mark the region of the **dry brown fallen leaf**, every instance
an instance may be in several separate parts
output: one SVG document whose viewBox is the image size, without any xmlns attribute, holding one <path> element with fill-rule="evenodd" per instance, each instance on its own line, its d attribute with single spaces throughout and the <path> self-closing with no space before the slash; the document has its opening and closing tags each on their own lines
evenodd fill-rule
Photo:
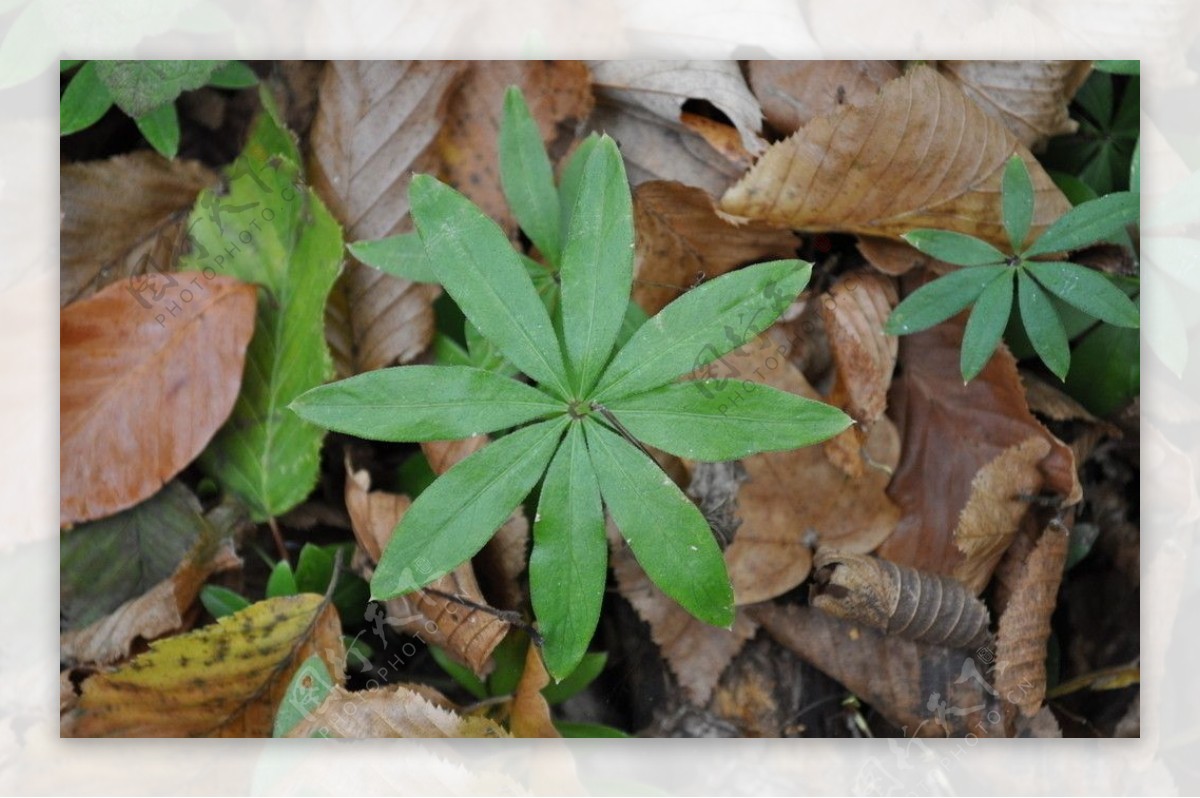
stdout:
<svg viewBox="0 0 1200 798">
<path fill-rule="evenodd" d="M 460 738 L 509 737 L 508 733 L 492 721 L 484 717 L 458 714 L 446 700 L 430 695 L 431 689 L 413 685 L 395 684 L 352 692 L 336 684 L 320 705 L 309 713 L 284 736 L 291 738 L 307 738 L 318 732 L 337 738 Z"/>
<path fill-rule="evenodd" d="M 786 592 L 802 582 L 810 571 L 812 551 L 820 544 L 855 553 L 868 553 L 890 534 L 900 513 L 886 493 L 890 472 L 899 458 L 898 438 L 890 421 L 882 419 L 871 428 L 864 449 L 871 466 L 854 479 L 827 458 L 822 446 L 750 456 L 743 461 L 749 478 L 740 487 L 737 497 L 737 517 L 742 521 L 726 554 L 737 605 L 763 601 Z M 759 382 L 813 399 L 821 398 L 786 356 L 790 345 L 777 327 L 711 365 L 705 376 Z"/>
<path fill-rule="evenodd" d="M 870 265 L 882 273 L 893 276 L 899 276 L 919 268 L 927 268 L 939 274 L 954 270 L 958 267 L 927 256 L 903 241 L 873 236 L 860 236 L 856 247 Z"/>
<path fill-rule="evenodd" d="M 406 186 L 414 169 L 432 170 L 437 162 L 426 154 L 441 127 L 448 95 L 464 67 L 454 62 L 330 61 L 322 75 L 317 113 L 309 139 L 311 183 L 345 229 L 347 241 L 375 239 L 411 230 Z M 352 359 L 347 364 L 342 357 L 336 365 L 341 375 L 371 370 L 411 360 L 424 350 L 433 336 L 432 303 L 441 289 L 431 284 L 414 284 L 352 261 L 335 287 L 334 314 L 326 319 L 333 352 L 344 355 L 348 338 L 352 345 Z"/>
<path fill-rule="evenodd" d="M 844 391 L 847 401 L 842 408 L 860 424 L 870 425 L 883 416 L 898 350 L 898 338 L 883 333 L 883 327 L 898 299 L 893 281 L 865 270 L 859 270 L 843 276 L 818 300 L 837 371 L 836 378 Z"/>
<path fill-rule="evenodd" d="M 523 672 L 514 693 L 510 709 L 509 728 L 514 737 L 527 738 L 558 738 L 562 736 L 552 722 L 549 704 L 541 692 L 551 682 L 536 646 L 530 645 L 527 650 Z"/>
<path fill-rule="evenodd" d="M 387 622 L 405 633 L 417 636 L 428 644 L 442 648 L 481 676 L 487 672 L 492 652 L 508 631 L 510 624 L 493 614 L 472 608 L 430 591 L 423 590 L 384 601 Z M 356 538 L 373 563 L 379 560 L 401 518 L 411 503 L 407 496 L 370 490 L 370 476 L 366 470 L 354 471 L 347 458 L 346 467 L 345 501 Z M 429 586 L 433 590 L 460 597 L 476 604 L 487 606 L 478 585 L 472 564 L 468 561 Z"/>
<path fill-rule="evenodd" d="M 901 74 L 896 62 L 879 60 L 785 61 L 752 60 L 747 62 L 748 80 L 762 107 L 766 121 L 781 135 L 790 135 L 816 117 L 830 115 L 842 105 L 864 106 L 873 101 L 883 85 Z"/>
<path fill-rule="evenodd" d="M 938 228 L 974 235 L 1007 250 L 1010 246 L 1002 225 L 1000 184 L 1004 163 L 1016 152 L 1026 161 L 1037 201 L 1030 235 L 1036 236 L 1071 206 L 1033 157 L 1002 124 L 982 111 L 954 84 L 931 69 L 921 65 L 885 85 L 875 101 L 864 107 L 843 106 L 830 117 L 818 117 L 791 137 L 772 146 L 742 180 L 727 191 L 720 203 L 723 211 L 805 231 L 838 231 L 895 238 L 915 228 Z"/>
<path fill-rule="evenodd" d="M 309 655 L 319 654 L 337 683 L 343 679 L 345 653 L 337 611 L 326 599 L 311 593 L 265 600 L 193 632 L 152 643 L 149 650 L 112 671 L 96 674 L 84 682 L 78 704 L 62 721 L 63 737 L 262 737 L 270 735 L 276 710 L 296 669 Z"/>
<path fill-rule="evenodd" d="M 923 570 L 951 575 L 963 556 L 954 543 L 954 535 L 978 471 L 1007 449 L 1035 436 L 1051 444 L 1049 454 L 1037 464 L 1043 487 L 1070 504 L 1081 498 L 1071 450 L 1051 435 L 1028 411 L 1013 356 L 1001 345 L 979 376 L 964 386 L 959 365 L 959 353 L 965 320 L 960 316 L 924 332 L 904 337 L 900 345 L 900 371 L 889 396 L 891 412 L 901 431 L 903 455 L 887 492 L 904 511 L 894 532 L 877 552 L 886 559 Z"/>
<path fill-rule="evenodd" d="M 68 305 L 60 314 L 60 430 L 61 525 L 107 516 L 147 498 L 196 458 L 231 412 L 240 388 L 246 348 L 255 327 L 256 288 L 224 276 L 182 272 L 159 275 L 141 294 L 125 283 L 111 285 L 85 300 Z"/>
<path fill-rule="evenodd" d="M 112 282 L 141 275 L 172 271 L 187 238 L 186 221 L 200 191 L 219 182 L 218 175 L 198 162 L 181 159 L 169 160 L 146 150 L 99 161 L 63 165 L 61 169 L 60 200 L 60 306 L 85 298 Z"/>
<path fill-rule="evenodd" d="M 678 122 L 685 103 L 689 100 L 705 100 L 726 116 L 738 130 L 745 149 L 756 156 L 766 147 L 761 135 L 762 110 L 746 83 L 736 61 L 607 60 L 589 62 L 594 89 L 598 95 L 622 105 L 638 107 L 672 123 Z"/>
<path fill-rule="evenodd" d="M 1033 716 L 1041 707 L 1046 691 L 1046 651 L 1051 630 L 1050 621 L 1057 603 L 1057 595 L 1068 550 L 1069 532 L 1060 522 L 1051 521 L 1028 558 L 999 624 L 996 645 L 995 687 L 1002 697 L 1016 705 L 1026 717 Z"/>
<path fill-rule="evenodd" d="M 1070 102 L 1091 71 L 1091 61 L 1044 60 L 964 61 L 943 60 L 936 65 L 939 71 L 959 84 L 965 93 L 985 111 L 998 119 L 1030 150 L 1040 150 L 1051 137 L 1073 133 L 1079 125 L 1067 113 Z"/>
<path fill-rule="evenodd" d="M 794 257 L 799 242 L 792 233 L 754 224 L 736 225 L 722 217 L 716 209 L 713 199 L 701 189 L 670 181 L 648 181 L 638 186 L 633 193 L 636 232 L 634 300 L 650 315 L 655 314 L 696 281 L 715 278 L 740 265 L 768 259 Z"/>
</svg>

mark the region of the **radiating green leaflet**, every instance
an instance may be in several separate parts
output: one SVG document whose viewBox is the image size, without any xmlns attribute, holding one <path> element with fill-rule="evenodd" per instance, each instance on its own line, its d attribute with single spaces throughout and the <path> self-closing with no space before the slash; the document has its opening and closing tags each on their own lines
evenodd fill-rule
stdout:
<svg viewBox="0 0 1200 798">
<path fill-rule="evenodd" d="M 991 358 L 1004 332 L 1012 307 L 1013 297 L 1014 269 L 1006 269 L 993 279 L 979 296 L 966 325 L 960 356 L 960 369 L 965 382 L 977 376 Z"/>
<path fill-rule="evenodd" d="M 1067 262 L 1028 262 L 1025 267 L 1043 287 L 1069 304 L 1096 318 L 1118 327 L 1137 328 L 1140 322 L 1138 309 L 1125 293 L 1115 286 L 1101 273 L 1087 267 Z"/>
<path fill-rule="evenodd" d="M 60 135 L 68 135 L 85 129 L 101 119 L 114 104 L 112 96 L 99 78 L 96 71 L 96 62 L 90 61 L 83 64 L 69 82 L 60 102 Z"/>
<path fill-rule="evenodd" d="M 884 327 L 886 334 L 900 335 L 918 332 L 938 324 L 956 314 L 972 303 L 992 281 L 1009 267 L 997 265 L 987 266 L 965 267 L 923 285 L 903 300 L 891 313 Z"/>
<path fill-rule="evenodd" d="M 375 240 L 358 241 L 347 245 L 348 251 L 359 261 L 396 277 L 414 282 L 437 283 L 438 279 L 432 263 L 428 258 L 418 233 L 410 232 Z"/>
<path fill-rule="evenodd" d="M 1018 302 L 1022 320 L 1034 349 L 1042 360 L 1059 379 L 1065 380 L 1070 364 L 1069 344 L 1062 323 L 1042 288 L 1022 269 L 1018 274 Z"/>
<path fill-rule="evenodd" d="M 568 236 L 585 165 L 591 153 L 599 141 L 599 134 L 593 133 L 578 144 L 562 172 L 558 190 L 560 205 L 560 225 L 564 242 Z"/>
<path fill-rule="evenodd" d="M 506 93 L 499 133 L 499 166 L 502 188 L 511 210 L 522 230 L 551 263 L 559 264 L 562 254 L 562 231 L 559 224 L 559 197 L 554 182 L 553 169 L 542 142 L 541 135 L 518 87 L 512 85 Z"/>
<path fill-rule="evenodd" d="M 1023 159 L 1018 155 L 1012 155 L 1006 164 L 1002 179 L 1002 210 L 1003 222 L 1014 252 L 1021 252 L 1030 229 L 1035 207 L 1035 197 L 1031 179 Z"/>
<path fill-rule="evenodd" d="M 416 590 L 443 576 L 478 552 L 532 489 L 544 472 L 568 423 L 566 416 L 531 425 L 494 441 L 455 465 L 421 493 L 402 518 L 381 558 L 371 581 L 372 596 L 377 599 L 389 598 Z"/>
<path fill-rule="evenodd" d="M 1136 192 L 1115 192 L 1074 207 L 1051 225 L 1023 255 L 1029 257 L 1073 250 L 1095 242 L 1137 221 L 1140 209 L 1140 194 Z"/>
<path fill-rule="evenodd" d="M 170 159 L 174 158 L 178 152 L 181 136 L 180 124 L 177 110 L 173 103 L 168 103 L 135 119 L 136 126 L 153 148 L 164 157 Z"/>
<path fill-rule="evenodd" d="M 951 231 L 928 229 L 920 229 L 905 233 L 902 238 L 923 253 L 948 263 L 964 266 L 978 266 L 1004 263 L 1006 255 L 988 243 L 968 235 Z"/>
</svg>

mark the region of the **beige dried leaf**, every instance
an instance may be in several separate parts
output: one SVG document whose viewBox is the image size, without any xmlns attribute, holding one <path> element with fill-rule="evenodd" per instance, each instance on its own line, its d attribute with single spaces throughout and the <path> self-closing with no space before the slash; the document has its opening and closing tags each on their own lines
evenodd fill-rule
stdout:
<svg viewBox="0 0 1200 798">
<path fill-rule="evenodd" d="M 898 299 L 894 281 L 863 269 L 843 276 L 819 299 L 820 307 L 837 372 L 837 380 L 848 400 L 841 407 L 858 422 L 869 426 L 882 416 L 887 405 L 887 392 L 890 387 L 898 350 L 898 338 L 883 333 L 883 327 Z"/>
<path fill-rule="evenodd" d="M 879 60 L 785 61 L 752 61 L 747 62 L 749 84 L 762 106 L 765 118 L 779 134 L 789 135 L 817 117 L 830 115 L 843 105 L 864 106 L 874 101 L 883 84 L 901 75 L 896 62 Z"/>
<path fill-rule="evenodd" d="M 307 738 L 318 732 L 341 738 L 464 738 L 509 737 L 508 733 L 488 718 L 460 714 L 446 701 L 431 700 L 428 688 L 419 690 L 410 685 L 395 684 L 353 693 L 337 684 L 322 703 L 285 735 L 290 738 Z"/>
<path fill-rule="evenodd" d="M 549 704 L 541 692 L 551 681 L 536 646 L 530 645 L 527 650 L 523 672 L 514 692 L 509 717 L 509 727 L 513 737 L 526 738 L 557 738 L 562 736 L 552 723 Z"/>
<path fill-rule="evenodd" d="M 1036 235 L 1071 207 L 1035 159 L 998 121 L 984 113 L 953 83 L 923 65 L 886 84 L 874 102 L 862 108 L 845 106 L 829 117 L 818 118 L 787 139 L 772 146 L 744 178 L 725 193 L 720 206 L 729 213 L 806 231 L 838 231 L 895 238 L 915 228 L 939 228 L 972 235 L 1004 248 L 1010 247 L 1002 223 L 1000 185 L 1004 164 L 1011 155 L 1019 153 L 1029 169 L 1037 201 L 1031 234 Z"/>
</svg>

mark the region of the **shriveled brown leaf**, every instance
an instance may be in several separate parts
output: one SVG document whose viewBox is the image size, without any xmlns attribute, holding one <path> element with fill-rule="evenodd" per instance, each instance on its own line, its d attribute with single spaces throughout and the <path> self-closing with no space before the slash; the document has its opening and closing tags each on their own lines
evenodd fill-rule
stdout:
<svg viewBox="0 0 1200 798">
<path fill-rule="evenodd" d="M 774 639 L 839 682 L 904 731 L 905 736 L 960 736 L 1005 737 L 998 702 L 973 659 L 965 652 L 883 635 L 875 630 L 851 624 L 806 606 L 766 604 L 747 610 Z"/>
<path fill-rule="evenodd" d="M 1041 436 L 1029 438 L 1005 450 L 978 470 L 971 484 L 971 491 L 954 531 L 954 543 L 964 557 L 954 568 L 954 576 L 966 584 L 977 594 L 985 588 L 996 565 L 1016 534 L 1021 520 L 1029 509 L 1029 497 L 1035 495 L 1043 480 L 1037 465 L 1050 454 L 1051 444 Z"/>
<path fill-rule="evenodd" d="M 752 60 L 747 63 L 749 83 L 760 103 L 767 121 L 781 135 L 790 135 L 816 117 L 829 115 L 843 105 L 864 106 L 872 103 L 883 85 L 901 74 L 896 62 L 879 60 L 783 61 Z"/>
<path fill-rule="evenodd" d="M 745 81 L 736 61 L 613 60 L 589 62 L 594 88 L 598 95 L 622 105 L 638 107 L 672 123 L 678 122 L 685 102 L 689 100 L 704 100 L 723 113 L 738 129 L 744 148 L 757 156 L 765 147 L 761 134 L 762 110 Z"/>
<path fill-rule="evenodd" d="M 415 685 L 396 684 L 379 687 L 359 692 L 351 692 L 336 684 L 323 702 L 284 736 L 291 738 L 307 738 L 318 732 L 337 738 L 460 738 L 509 737 L 508 733 L 492 721 L 483 717 L 464 715 L 447 706 L 449 701 L 430 700 L 429 688 L 417 689 Z"/>
<path fill-rule="evenodd" d="M 113 671 L 98 674 L 85 681 L 77 707 L 63 718 L 62 735 L 78 737 L 269 737 L 277 707 L 295 670 L 309 655 L 319 654 L 337 683 L 343 679 L 345 653 L 337 611 L 327 600 L 312 593 L 265 600 L 191 633 L 154 642 L 149 650 Z"/>
<path fill-rule="evenodd" d="M 650 315 L 655 314 L 698 279 L 713 279 L 740 265 L 767 259 L 793 257 L 799 242 L 792 233 L 754 224 L 734 225 L 719 214 L 711 197 L 699 188 L 669 181 L 649 181 L 638 186 L 634 193 L 635 226 L 637 233 L 633 298 Z"/>
<path fill-rule="evenodd" d="M 885 492 L 891 470 L 899 459 L 898 441 L 891 423 L 882 418 L 870 431 L 865 447 L 867 459 L 874 464 L 854 479 L 828 460 L 821 446 L 754 455 L 743 460 L 749 479 L 738 489 L 737 514 L 742 522 L 726 555 L 738 605 L 764 601 L 792 589 L 809 575 L 812 551 L 819 544 L 858 554 L 873 550 L 890 533 L 900 514 Z M 756 381 L 812 399 L 821 398 L 786 357 L 790 343 L 773 336 L 774 329 L 714 363 L 708 376 Z"/>
<path fill-rule="evenodd" d="M 610 525 L 609 534 L 611 561 L 619 592 L 629 601 L 639 616 L 649 625 L 652 639 L 689 700 L 698 706 L 703 706 L 708 700 L 722 673 L 745 643 L 755 632 L 758 626 L 742 610 L 738 610 L 731 630 L 711 626 L 696 619 L 656 587 L 638 563 L 627 545 Z"/>
<path fill-rule="evenodd" d="M 487 673 L 492 652 L 508 631 L 509 624 L 496 615 L 472 608 L 430 590 L 422 590 L 385 601 L 386 620 L 401 631 L 444 649 L 479 675 Z M 403 514 L 412 503 L 407 496 L 370 490 L 370 476 L 366 470 L 355 471 L 347 459 L 346 470 L 345 500 L 356 538 L 373 562 L 378 562 Z M 486 601 L 479 588 L 472 564 L 467 561 L 428 587 L 443 594 L 456 596 L 486 607 Z"/>
<path fill-rule="evenodd" d="M 309 166 L 313 186 L 345 229 L 347 241 L 375 239 L 411 230 L 406 186 L 414 169 L 432 170 L 437 162 L 426 154 L 440 129 L 449 93 L 464 67 L 454 62 L 330 61 L 322 75 L 317 113 L 309 140 Z M 440 289 L 435 285 L 411 283 L 351 261 L 335 290 L 344 293 L 353 353 L 352 371 L 366 371 L 409 361 L 423 351 L 432 338 L 434 327 L 432 304 Z M 334 329 L 334 350 L 345 349 L 346 328 Z"/>
<path fill-rule="evenodd" d="M 60 429 L 61 525 L 107 516 L 149 497 L 197 457 L 232 411 L 240 387 L 246 348 L 255 327 L 256 288 L 227 277 L 184 272 L 159 276 L 157 293 L 138 294 L 125 284 L 111 285 L 91 297 L 63 308 L 60 318 Z M 159 299 L 148 308 L 143 305 L 152 295 Z"/>
<path fill-rule="evenodd" d="M 1002 222 L 1000 185 L 1004 164 L 1014 152 L 1023 158 L 1032 178 L 1036 201 L 1031 235 L 1037 235 L 1071 206 L 1030 153 L 999 122 L 982 111 L 955 84 L 923 65 L 886 84 L 873 104 L 860 108 L 846 105 L 831 116 L 818 118 L 786 140 L 771 146 L 749 173 L 723 196 L 720 207 L 730 213 L 806 231 L 839 231 L 894 238 L 915 228 L 938 228 L 974 235 L 1006 250 L 1009 246 Z"/>
<path fill-rule="evenodd" d="M 963 61 L 943 60 L 938 62 L 938 70 L 959 84 L 965 93 L 986 112 L 998 119 L 1030 150 L 1041 150 L 1049 138 L 1074 132 L 1079 124 L 1069 117 L 1068 108 L 1072 98 L 1091 72 L 1091 61 L 985 60 Z"/>
<path fill-rule="evenodd" d="M 1045 488 L 1069 504 L 1080 500 L 1080 491 L 1071 450 L 1046 431 L 1028 411 L 1013 357 L 1002 344 L 977 378 L 964 386 L 959 365 L 959 353 L 965 320 L 958 317 L 922 333 L 906 336 L 901 341 L 899 359 L 901 369 L 890 394 L 891 414 L 901 429 L 903 455 L 887 492 L 904 511 L 895 531 L 878 550 L 881 557 L 922 570 L 952 574 L 962 558 L 952 535 L 969 498 L 977 472 L 1004 451 L 1036 435 L 1051 444 L 1049 454 L 1037 465 L 1042 480 L 1035 490 Z"/>
<path fill-rule="evenodd" d="M 509 727 L 513 736 L 523 738 L 557 738 L 562 736 L 552 723 L 549 705 L 541 692 L 550 683 L 550 679 L 537 648 L 531 645 L 527 650 L 523 672 L 515 690 L 510 710 Z"/>
<path fill-rule="evenodd" d="M 857 271 L 840 278 L 819 300 L 834 361 L 837 367 L 837 381 L 843 387 L 847 400 L 842 408 L 859 423 L 870 425 L 882 416 L 887 405 L 887 393 L 890 386 L 898 349 L 898 338 L 884 334 L 883 327 L 898 299 L 895 285 L 891 280 L 867 271 Z"/>
<path fill-rule="evenodd" d="M 1017 531 L 994 570 L 989 603 L 997 617 L 1002 616 L 1019 585 L 1020 580 L 1025 570 L 1025 564 L 1041 535 L 1045 519 L 1039 519 L 1037 513 L 1028 513 L 1023 518 Z"/>
<path fill-rule="evenodd" d="M 117 156 L 106 160 L 67 164 L 60 169 L 60 306 L 86 298 L 112 282 L 156 272 L 174 271 L 176 259 L 187 242 L 186 221 L 200 191 L 220 182 L 217 174 L 198 162 L 181 159 L 168 160 L 153 152 L 146 151 Z"/>
<path fill-rule="evenodd" d="M 1069 534 L 1065 526 L 1053 520 L 1047 527 L 1027 561 L 1012 597 L 999 622 L 996 650 L 995 685 L 1001 696 L 1018 707 L 1026 718 L 1035 715 L 1041 706 L 1046 692 L 1046 651 L 1051 630 L 1050 621 L 1055 608 L 1068 548 Z"/>
</svg>

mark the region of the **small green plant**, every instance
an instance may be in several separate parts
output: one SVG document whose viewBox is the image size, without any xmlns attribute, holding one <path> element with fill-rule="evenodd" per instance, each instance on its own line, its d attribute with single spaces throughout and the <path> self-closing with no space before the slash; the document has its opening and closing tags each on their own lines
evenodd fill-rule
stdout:
<svg viewBox="0 0 1200 798">
<path fill-rule="evenodd" d="M 1002 179 L 1002 218 L 1014 254 L 1007 255 L 986 242 L 967 235 L 943 230 L 913 230 L 903 238 L 925 254 L 962 267 L 917 289 L 894 309 L 884 329 L 891 335 L 903 335 L 927 329 L 974 305 L 963 337 L 960 366 L 964 380 L 970 381 L 985 367 L 1005 331 L 1013 305 L 1014 285 L 1021 319 L 1035 352 L 1053 373 L 1065 381 L 1071 357 L 1067 333 L 1051 295 L 1095 319 L 1120 327 L 1137 328 L 1140 318 L 1136 305 L 1101 272 L 1063 260 L 1033 260 L 1081 248 L 1105 238 L 1138 219 L 1139 193 L 1121 191 L 1080 204 L 1062 216 L 1031 244 L 1025 246 L 1034 212 L 1034 192 L 1027 168 L 1018 155 L 1007 162 Z"/>
<path fill-rule="evenodd" d="M 558 188 L 536 129 L 531 121 L 501 134 L 502 183 L 517 220 L 541 252 L 560 256 L 552 278 L 558 298 L 549 311 L 523 258 L 515 252 L 503 230 L 460 193 L 425 174 L 413 177 L 408 195 L 418 236 L 412 260 L 444 287 L 479 334 L 534 385 L 470 365 L 410 366 L 379 370 L 309 390 L 290 407 L 307 421 L 359 437 L 392 442 L 442 440 L 512 430 L 454 466 L 424 490 L 402 517 L 370 583 L 374 597 L 384 599 L 417 590 L 449 572 L 476 553 L 540 481 L 529 569 L 530 592 L 548 670 L 557 681 L 576 670 L 598 623 L 606 576 L 605 507 L 645 571 L 664 592 L 702 621 L 723 627 L 733 623 L 733 594 L 721 551 L 705 517 L 645 451 L 643 442 L 674 455 L 700 460 L 730 460 L 758 452 L 791 449 L 828 439 L 851 424 L 838 409 L 763 385 L 751 391 L 725 391 L 727 380 L 675 381 L 756 337 L 774 321 L 808 283 L 812 265 L 794 260 L 761 263 L 720 277 L 688 292 L 619 342 L 629 314 L 634 238 L 631 195 L 620 154 L 610 137 L 592 139 L 583 162 L 576 156 Z M 510 92 L 506 107 L 509 119 L 522 117 L 520 95 Z"/>
</svg>

